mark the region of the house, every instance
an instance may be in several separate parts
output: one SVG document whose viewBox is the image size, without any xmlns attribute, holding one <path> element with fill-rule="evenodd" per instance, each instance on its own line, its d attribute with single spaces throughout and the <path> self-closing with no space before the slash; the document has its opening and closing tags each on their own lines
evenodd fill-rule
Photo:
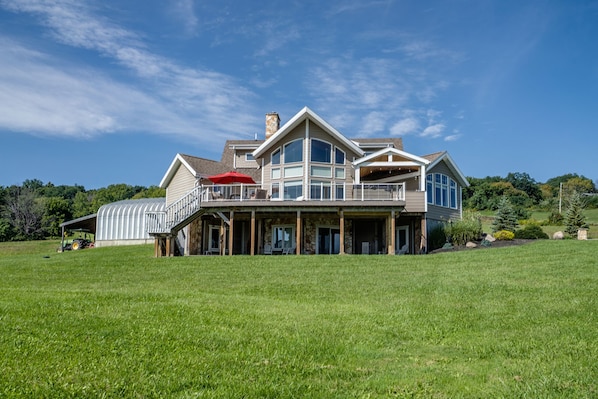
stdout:
<svg viewBox="0 0 598 399">
<path fill-rule="evenodd" d="M 447 152 L 418 156 L 404 151 L 401 138 L 377 138 L 349 139 L 306 106 L 281 127 L 278 113 L 266 114 L 266 140 L 230 140 L 226 142 L 220 162 L 177 153 L 159 186 L 166 189 L 166 210 L 146 213 L 148 233 L 155 237 L 155 256 L 182 254 L 365 254 L 417 254 L 427 252 L 427 235 L 436 224 L 462 218 L 462 188 L 468 186 L 467 180 Z M 232 170 L 251 176 L 256 184 L 214 184 L 207 177 Z"/>
</svg>

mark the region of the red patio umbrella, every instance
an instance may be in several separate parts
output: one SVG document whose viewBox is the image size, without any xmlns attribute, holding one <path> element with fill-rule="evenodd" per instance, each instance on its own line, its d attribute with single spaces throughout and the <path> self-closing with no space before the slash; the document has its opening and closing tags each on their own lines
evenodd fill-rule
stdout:
<svg viewBox="0 0 598 399">
<path fill-rule="evenodd" d="M 207 177 L 209 180 L 216 184 L 225 184 L 238 183 L 251 184 L 255 184 L 255 182 L 251 176 L 234 171 L 224 173 Z"/>
</svg>

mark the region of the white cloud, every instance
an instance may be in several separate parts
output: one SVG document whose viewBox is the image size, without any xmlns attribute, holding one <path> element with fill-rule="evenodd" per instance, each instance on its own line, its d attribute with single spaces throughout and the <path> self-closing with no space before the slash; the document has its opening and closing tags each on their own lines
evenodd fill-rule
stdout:
<svg viewBox="0 0 598 399">
<path fill-rule="evenodd" d="M 420 123 L 416 118 L 412 117 L 407 118 L 403 119 L 393 125 L 390 130 L 390 134 L 393 136 L 402 136 L 410 134 L 414 132 L 419 129 Z"/>
<path fill-rule="evenodd" d="M 82 2 L 68 1 L 49 2 L 25 0 L 16 4 L 3 2 L 4 7 L 16 12 L 26 12 L 39 15 L 57 40 L 68 45 L 96 51 L 99 55 L 113 59 L 136 75 L 142 84 L 139 88 L 121 83 L 85 65 L 58 61 L 40 52 L 30 51 L 13 41 L 1 47 L 11 49 L 15 58 L 4 56 L 0 58 L 1 79 L 11 91 L 10 98 L 2 98 L 0 106 L 15 112 L 4 111 L 0 126 L 17 130 L 43 132 L 59 135 L 68 135 L 78 130 L 90 135 L 111 131 L 130 129 L 147 132 L 198 136 L 198 131 L 209 133 L 209 139 L 217 141 L 219 137 L 245 132 L 247 126 L 258 123 L 247 102 L 254 94 L 227 75 L 199 68 L 188 68 L 148 50 L 136 34 L 95 15 Z M 9 72 L 16 67 L 25 73 L 9 78 Z M 14 108 L 20 99 L 20 112 Z"/>
<path fill-rule="evenodd" d="M 458 140 L 461 136 L 461 134 L 451 134 L 453 135 L 449 135 L 444 138 L 444 141 L 450 142 Z"/>
<path fill-rule="evenodd" d="M 421 134 L 422 137 L 429 137 L 436 138 L 441 136 L 446 126 L 445 125 L 441 123 L 436 123 L 438 124 L 431 125 L 425 128 L 423 132 Z"/>
</svg>

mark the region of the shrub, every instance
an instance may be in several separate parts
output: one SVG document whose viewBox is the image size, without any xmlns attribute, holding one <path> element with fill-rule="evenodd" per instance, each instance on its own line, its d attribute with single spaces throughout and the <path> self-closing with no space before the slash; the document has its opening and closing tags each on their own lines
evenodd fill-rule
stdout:
<svg viewBox="0 0 598 399">
<path fill-rule="evenodd" d="M 563 215 L 555 211 L 553 211 L 549 216 L 548 221 L 550 225 L 558 226 L 563 225 L 564 219 Z"/>
<path fill-rule="evenodd" d="M 525 228 L 520 229 L 515 232 L 514 237 L 520 239 L 548 239 L 548 236 L 542 229 L 539 225 L 530 224 L 523 227 Z"/>
<path fill-rule="evenodd" d="M 492 235 L 498 240 L 505 241 L 513 240 L 515 236 L 516 235 L 512 232 L 507 230 L 501 230 L 496 232 Z"/>
<path fill-rule="evenodd" d="M 451 242 L 456 245 L 464 245 L 469 241 L 476 240 L 480 238 L 482 231 L 481 217 L 479 213 L 469 211 L 465 211 L 462 219 L 451 223 L 445 227 L 445 232 L 447 237 L 450 237 Z"/>
<path fill-rule="evenodd" d="M 436 249 L 442 248 L 446 241 L 446 236 L 445 232 L 444 225 L 440 224 L 436 224 L 429 232 L 428 234 L 429 251 L 432 251 Z"/>
</svg>

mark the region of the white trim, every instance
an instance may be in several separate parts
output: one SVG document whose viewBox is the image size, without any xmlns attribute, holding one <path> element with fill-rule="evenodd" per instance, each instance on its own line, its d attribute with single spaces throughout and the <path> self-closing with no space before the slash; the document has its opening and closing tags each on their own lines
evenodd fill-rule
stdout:
<svg viewBox="0 0 598 399">
<path fill-rule="evenodd" d="M 171 164 L 167 170 L 160 183 L 159 188 L 167 188 L 167 186 L 175 175 L 179 165 L 185 166 L 194 177 L 197 178 L 198 174 L 181 155 L 180 153 L 177 153 Z"/>
<path fill-rule="evenodd" d="M 429 166 L 428 165 L 428 170 L 431 170 L 442 161 L 444 160 L 449 168 L 457 178 L 461 180 L 460 185 L 462 186 L 469 187 L 470 185 L 466 178 L 457 166 L 446 150 L 444 153 L 431 162 Z"/>
<path fill-rule="evenodd" d="M 364 156 L 364 151 L 354 142 L 348 139 L 313 111 L 307 107 L 305 107 L 300 111 L 267 140 L 256 149 L 253 153 L 254 157 L 258 158 L 263 155 L 266 151 L 274 146 L 278 142 L 288 133 L 305 120 L 310 120 L 320 125 L 325 131 L 352 150 L 352 151 L 360 156 Z"/>
<path fill-rule="evenodd" d="M 398 149 L 388 147 L 390 148 L 384 148 L 373 153 L 358 159 L 353 162 L 354 165 L 359 165 L 364 164 L 368 165 L 372 164 L 373 165 L 384 164 L 385 166 L 394 165 L 401 166 L 402 163 L 405 163 L 405 166 L 410 166 L 429 165 L 430 161 L 426 159 L 406 152 Z M 390 156 L 391 155 L 397 155 L 411 160 L 412 161 L 386 162 L 369 162 L 369 161 L 378 157 L 385 154 Z"/>
</svg>

